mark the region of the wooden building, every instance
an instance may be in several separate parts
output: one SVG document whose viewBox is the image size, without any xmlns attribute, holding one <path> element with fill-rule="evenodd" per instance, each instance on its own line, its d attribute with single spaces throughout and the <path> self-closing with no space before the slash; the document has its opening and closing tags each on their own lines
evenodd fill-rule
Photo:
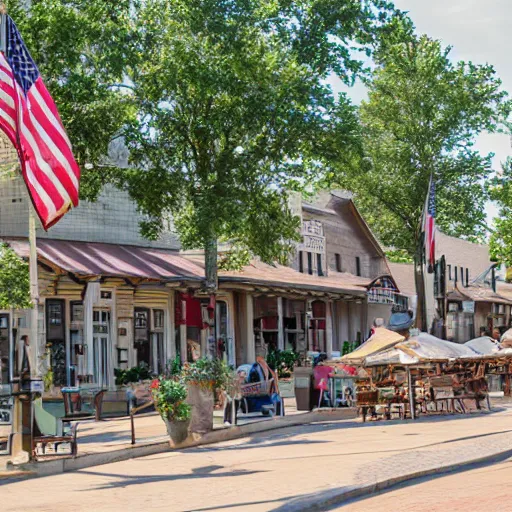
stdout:
<svg viewBox="0 0 512 512">
<path fill-rule="evenodd" d="M 56 385 L 75 384 L 79 382 L 93 383 L 112 389 L 115 384 L 114 370 L 145 364 L 155 373 L 161 373 L 168 362 L 178 355 L 183 361 L 199 354 L 223 357 L 231 365 L 254 361 L 256 356 L 265 354 L 272 348 L 312 351 L 342 352 L 345 342 L 363 342 L 367 337 L 374 318 L 389 318 L 392 308 L 408 308 L 407 300 L 401 295 L 390 273 L 382 249 L 357 210 L 350 196 L 343 193 L 329 193 L 318 197 L 314 202 L 304 203 L 295 198 L 294 211 L 301 217 L 302 239 L 289 266 L 269 265 L 254 261 L 240 272 L 220 272 L 219 291 L 215 298 L 200 294 L 204 276 L 204 266 L 201 254 L 180 253 L 171 246 L 159 247 L 80 240 L 37 238 L 40 301 L 37 344 L 40 356 L 48 349 Z M 28 243 L 24 237 L 4 237 L 5 241 L 21 256 L 28 257 Z M 18 312 L 19 334 L 25 329 L 29 332 L 30 315 Z"/>
</svg>

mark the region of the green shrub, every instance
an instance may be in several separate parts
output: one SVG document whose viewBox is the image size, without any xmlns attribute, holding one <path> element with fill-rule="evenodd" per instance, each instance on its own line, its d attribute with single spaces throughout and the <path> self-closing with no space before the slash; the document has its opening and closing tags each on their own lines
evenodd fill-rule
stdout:
<svg viewBox="0 0 512 512">
<path fill-rule="evenodd" d="M 191 407 L 185 401 L 187 397 L 187 391 L 186 387 L 183 383 L 173 379 L 161 378 L 153 381 L 151 385 L 152 394 L 156 408 L 163 418 L 172 421 L 184 421 L 190 419 Z"/>
<path fill-rule="evenodd" d="M 149 380 L 152 376 L 148 366 L 144 364 L 139 365 L 125 370 L 117 369 L 114 370 L 115 376 L 115 381 L 116 385 L 126 385 L 126 384 L 139 382 L 143 380 Z"/>
<path fill-rule="evenodd" d="M 278 378 L 287 378 L 291 377 L 295 364 L 300 360 L 300 355 L 292 350 L 271 350 L 268 354 L 266 360 L 270 368 L 277 372 Z"/>
<path fill-rule="evenodd" d="M 225 390 L 231 380 L 232 369 L 222 360 L 218 359 L 199 358 L 196 362 L 184 365 L 182 371 L 182 378 L 185 383 L 193 383 L 209 389 Z"/>
</svg>

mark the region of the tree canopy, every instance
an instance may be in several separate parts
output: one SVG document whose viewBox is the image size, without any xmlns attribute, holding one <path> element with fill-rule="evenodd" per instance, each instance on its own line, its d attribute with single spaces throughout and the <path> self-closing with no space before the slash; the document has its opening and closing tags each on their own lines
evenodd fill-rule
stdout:
<svg viewBox="0 0 512 512">
<path fill-rule="evenodd" d="M 0 309 L 26 309 L 31 307 L 30 291 L 29 270 L 28 263 L 24 262 L 14 251 L 5 244 L 0 244 Z"/>
<path fill-rule="evenodd" d="M 119 135 L 122 129 L 135 113 L 131 97 L 124 82 L 134 56 L 134 24 L 131 11 L 138 3 L 130 0 L 41 0 L 28 2 L 24 0 L 6 0 L 6 6 L 9 14 L 15 21 L 57 105 L 64 125 L 72 143 L 75 157 L 83 171 L 81 187 L 84 193 L 89 193 L 90 185 L 97 191 L 105 177 L 100 177 L 109 170 L 102 166 L 101 171 L 88 172 L 104 163 L 110 142 Z"/>
<path fill-rule="evenodd" d="M 512 267 L 512 161 L 509 157 L 502 167 L 502 171 L 492 179 L 489 188 L 489 192 L 490 198 L 496 202 L 499 208 L 499 212 L 498 217 L 494 219 L 494 228 L 490 238 L 490 250 L 492 259 L 504 264 L 508 267 Z"/>
<path fill-rule="evenodd" d="M 376 67 L 369 85 L 369 99 L 362 103 L 360 110 L 365 155 L 358 168 L 342 168 L 336 177 L 342 185 L 356 193 L 358 204 L 370 225 L 384 244 L 414 254 L 417 244 L 421 216 L 431 175 L 436 182 L 437 224 L 445 233 L 475 241 L 483 239 L 487 230 L 484 206 L 488 197 L 485 183 L 491 174 L 491 155 L 482 155 L 474 149 L 475 136 L 483 130 L 494 131 L 510 112 L 510 104 L 492 65 L 478 65 L 471 62 L 452 62 L 450 55 L 451 48 L 425 36 L 415 36 L 411 31 L 405 31 L 405 36 L 397 40 L 395 34 L 383 39 L 381 49 L 376 55 Z"/>
<path fill-rule="evenodd" d="M 143 227 L 146 236 L 157 237 L 172 214 L 183 248 L 204 248 L 208 287 L 216 287 L 217 241 L 228 241 L 242 253 L 259 255 L 264 261 L 274 261 L 284 256 L 297 235 L 297 220 L 287 207 L 286 188 L 302 186 L 333 162 L 348 162 L 360 151 L 358 123 L 355 110 L 345 95 L 335 96 L 324 80 L 333 71 L 348 84 L 363 70 L 362 61 L 353 53 L 356 45 L 368 49 L 394 12 L 390 4 L 380 1 L 347 0 L 343 1 L 321 0 L 278 2 L 258 1 L 168 0 L 146 0 L 136 14 L 138 60 L 130 75 L 138 115 L 126 135 L 132 157 L 132 166 L 125 174 L 123 184 L 148 218 Z"/>
</svg>

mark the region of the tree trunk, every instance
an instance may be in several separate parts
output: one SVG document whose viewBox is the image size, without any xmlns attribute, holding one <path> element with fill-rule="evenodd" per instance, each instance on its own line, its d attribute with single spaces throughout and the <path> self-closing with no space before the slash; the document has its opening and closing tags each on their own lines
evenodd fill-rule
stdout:
<svg viewBox="0 0 512 512">
<path fill-rule="evenodd" d="M 207 291 L 212 294 L 216 293 L 218 286 L 218 276 L 217 253 L 217 239 L 213 234 L 210 239 L 206 241 L 204 251 L 205 249 L 205 273 L 206 281 L 205 286 Z"/>
<path fill-rule="evenodd" d="M 416 327 L 421 331 L 428 332 L 426 308 L 425 285 L 423 271 L 423 245 L 420 237 L 417 243 L 417 249 L 415 254 L 414 263 L 415 281 L 417 297 Z"/>
</svg>

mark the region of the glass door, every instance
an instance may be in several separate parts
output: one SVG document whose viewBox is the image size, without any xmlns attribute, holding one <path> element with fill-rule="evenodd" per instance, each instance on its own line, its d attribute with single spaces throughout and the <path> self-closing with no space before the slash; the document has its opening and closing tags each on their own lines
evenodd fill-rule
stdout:
<svg viewBox="0 0 512 512">
<path fill-rule="evenodd" d="M 108 372 L 110 353 L 109 355 L 110 337 L 110 312 L 105 309 L 95 309 L 93 312 L 93 362 L 94 366 L 93 370 L 94 382 L 101 387 L 105 387 L 109 385 L 110 379 L 109 370 Z"/>
</svg>

